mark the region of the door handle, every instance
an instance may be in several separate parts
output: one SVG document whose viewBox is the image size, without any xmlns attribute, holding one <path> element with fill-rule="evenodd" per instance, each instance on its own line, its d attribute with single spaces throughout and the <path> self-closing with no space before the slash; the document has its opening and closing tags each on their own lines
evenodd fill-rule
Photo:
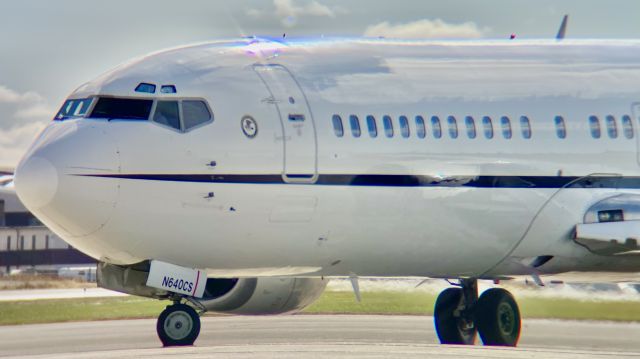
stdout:
<svg viewBox="0 0 640 359">
<path fill-rule="evenodd" d="M 305 121 L 305 115 L 301 114 L 289 114 L 288 119 L 293 122 L 301 122 Z"/>
</svg>

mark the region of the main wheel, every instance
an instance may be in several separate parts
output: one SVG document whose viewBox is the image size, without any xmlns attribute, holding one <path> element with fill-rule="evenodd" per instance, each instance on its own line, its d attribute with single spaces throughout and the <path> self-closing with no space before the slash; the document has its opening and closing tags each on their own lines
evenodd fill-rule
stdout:
<svg viewBox="0 0 640 359">
<path fill-rule="evenodd" d="M 503 346 L 516 346 L 520 335 L 521 325 L 521 319 L 519 309 L 515 300 L 509 291 L 499 288 L 493 288 L 484 292 L 479 298 L 476 309 L 476 320 L 481 339 L 484 345 Z"/>
<path fill-rule="evenodd" d="M 167 307 L 159 316 L 156 327 L 158 336 L 164 346 L 184 346 L 193 345 L 199 334 L 200 330 L 200 318 L 193 308 L 184 304 L 175 304 Z"/>
<path fill-rule="evenodd" d="M 473 345 L 475 341 L 477 333 L 472 317 L 465 317 L 457 310 L 464 299 L 462 288 L 449 288 L 440 293 L 436 301 L 434 313 L 434 318 L 436 330 L 439 339 L 442 344 L 460 344 Z"/>
</svg>

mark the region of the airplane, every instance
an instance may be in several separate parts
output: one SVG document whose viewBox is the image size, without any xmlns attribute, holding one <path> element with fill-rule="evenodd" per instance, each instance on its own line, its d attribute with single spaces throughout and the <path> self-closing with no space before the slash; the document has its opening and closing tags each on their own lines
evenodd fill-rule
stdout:
<svg viewBox="0 0 640 359">
<path fill-rule="evenodd" d="M 192 345 L 200 332 L 199 315 L 206 311 L 244 315 L 290 313 L 302 309 L 318 298 L 331 278 L 351 278 L 357 293 L 358 277 L 417 277 L 446 279 L 453 285 L 438 296 L 434 311 L 435 330 L 442 344 L 475 344 L 478 333 L 484 345 L 516 346 L 521 333 L 521 317 L 515 298 L 500 287 L 478 293 L 478 281 L 530 276 L 543 285 L 542 275 L 575 272 L 588 279 L 592 272 L 616 272 L 631 279 L 640 269 L 638 239 L 640 232 L 640 42 L 635 40 L 405 40 L 364 38 L 274 39 L 251 37 L 203 43 L 165 50 L 132 60 L 77 88 L 23 156 L 15 171 L 15 189 L 27 208 L 62 239 L 98 260 L 98 286 L 131 294 L 171 301 L 158 318 L 157 332 L 164 346 Z"/>
<path fill-rule="evenodd" d="M 0 173 L 0 189 L 5 188 L 12 188 L 13 186 L 13 175 L 5 174 L 7 175 Z"/>
</svg>

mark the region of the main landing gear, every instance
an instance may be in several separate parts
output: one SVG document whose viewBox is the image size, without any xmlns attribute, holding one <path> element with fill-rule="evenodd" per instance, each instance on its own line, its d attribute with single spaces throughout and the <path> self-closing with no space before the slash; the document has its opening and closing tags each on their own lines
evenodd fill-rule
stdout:
<svg viewBox="0 0 640 359">
<path fill-rule="evenodd" d="M 448 288 L 439 295 L 436 301 L 434 313 L 434 319 L 437 334 L 442 344 L 461 344 L 470 345 L 474 344 L 478 332 L 484 345 L 501 346 L 515 346 L 519 339 L 521 324 L 519 309 L 513 297 L 508 291 L 501 288 L 494 288 L 487 290 L 478 298 L 477 279 L 462 279 L 458 288 Z"/>
<path fill-rule="evenodd" d="M 167 306 L 165 310 L 159 316 L 156 327 L 158 336 L 164 346 L 188 346 L 193 345 L 199 334 L 200 330 L 200 316 L 192 307 L 185 304 L 181 304 L 179 301 L 171 305 Z"/>
</svg>

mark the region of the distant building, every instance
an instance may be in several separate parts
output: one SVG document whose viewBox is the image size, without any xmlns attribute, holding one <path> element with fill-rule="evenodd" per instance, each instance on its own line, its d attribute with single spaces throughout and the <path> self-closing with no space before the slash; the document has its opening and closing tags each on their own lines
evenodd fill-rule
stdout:
<svg viewBox="0 0 640 359">
<path fill-rule="evenodd" d="M 0 274 L 8 274 L 15 270 L 45 272 L 57 273 L 60 268 L 95 266 L 96 260 L 73 248 L 52 232 L 45 226 L 22 205 L 12 188 L 11 178 L 5 174 L 0 173 Z"/>
</svg>

